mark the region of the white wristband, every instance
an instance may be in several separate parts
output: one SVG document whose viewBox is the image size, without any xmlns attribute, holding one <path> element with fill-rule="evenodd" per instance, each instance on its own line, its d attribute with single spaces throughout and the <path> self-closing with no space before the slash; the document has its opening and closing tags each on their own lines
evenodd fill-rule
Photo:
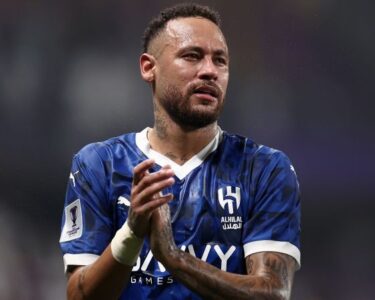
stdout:
<svg viewBox="0 0 375 300">
<path fill-rule="evenodd" d="M 133 266 L 136 262 L 142 248 L 144 240 L 136 236 L 128 225 L 126 221 L 122 227 L 117 231 L 111 243 L 111 248 L 113 257 L 120 263 L 129 266 Z"/>
</svg>

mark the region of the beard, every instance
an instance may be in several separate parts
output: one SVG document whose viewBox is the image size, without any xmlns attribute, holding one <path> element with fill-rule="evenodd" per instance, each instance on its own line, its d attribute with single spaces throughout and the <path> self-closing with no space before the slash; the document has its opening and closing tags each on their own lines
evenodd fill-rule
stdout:
<svg viewBox="0 0 375 300">
<path fill-rule="evenodd" d="M 160 103 L 173 121 L 186 130 L 193 130 L 205 127 L 217 121 L 223 106 L 223 99 L 220 94 L 217 100 L 218 102 L 214 108 L 212 107 L 194 107 L 190 98 L 194 93 L 195 86 L 190 87 L 185 95 L 176 87 L 171 85 L 166 87 L 164 94 L 160 98 Z"/>
</svg>

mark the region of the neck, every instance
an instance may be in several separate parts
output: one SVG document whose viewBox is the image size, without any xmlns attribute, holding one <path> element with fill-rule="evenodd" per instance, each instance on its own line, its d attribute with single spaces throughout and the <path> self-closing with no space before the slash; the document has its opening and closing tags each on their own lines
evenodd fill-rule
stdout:
<svg viewBox="0 0 375 300">
<path fill-rule="evenodd" d="M 155 111 L 155 120 L 154 127 L 148 132 L 148 137 L 151 148 L 160 153 L 166 156 L 178 164 L 182 165 L 192 157 L 201 151 L 216 135 L 218 127 L 216 122 L 202 128 L 196 129 L 188 129 L 184 128 L 172 121 L 166 113 Z"/>
</svg>

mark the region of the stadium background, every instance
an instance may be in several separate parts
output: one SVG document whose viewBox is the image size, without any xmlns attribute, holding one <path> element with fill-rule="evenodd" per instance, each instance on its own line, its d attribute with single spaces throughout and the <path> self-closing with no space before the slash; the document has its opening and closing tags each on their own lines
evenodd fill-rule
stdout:
<svg viewBox="0 0 375 300">
<path fill-rule="evenodd" d="M 303 201 L 302 268 L 296 275 L 293 299 L 319 300 L 332 299 L 371 299 L 373 295 L 375 257 L 374 129 L 374 80 L 375 76 L 374 4 L 369 1 L 309 0 L 286 0 L 282 1 L 200 1 L 219 9 L 231 54 L 231 76 L 226 106 L 220 122 L 224 129 L 252 137 L 257 141 L 283 150 L 292 158 L 301 182 Z M 176 2 L 172 1 L 117 1 L 113 0 L 59 1 L 1 0 L 0 5 L 0 263 L 0 299 L 65 299 L 65 281 L 58 243 L 62 206 L 72 155 L 87 143 L 130 131 L 137 131 L 153 123 L 150 91 L 140 78 L 138 70 L 138 56 L 140 52 L 140 38 L 148 20 L 162 8 Z"/>
</svg>

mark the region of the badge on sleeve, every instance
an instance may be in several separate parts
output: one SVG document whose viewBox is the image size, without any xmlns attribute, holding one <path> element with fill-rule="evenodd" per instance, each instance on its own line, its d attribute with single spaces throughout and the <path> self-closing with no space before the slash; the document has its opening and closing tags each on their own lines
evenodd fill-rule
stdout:
<svg viewBox="0 0 375 300">
<path fill-rule="evenodd" d="M 83 229 L 82 216 L 82 211 L 81 206 L 80 199 L 77 199 L 67 206 L 65 208 L 65 222 L 62 231 L 60 239 L 60 242 L 65 242 L 73 240 L 78 238 L 82 236 Z"/>
</svg>

